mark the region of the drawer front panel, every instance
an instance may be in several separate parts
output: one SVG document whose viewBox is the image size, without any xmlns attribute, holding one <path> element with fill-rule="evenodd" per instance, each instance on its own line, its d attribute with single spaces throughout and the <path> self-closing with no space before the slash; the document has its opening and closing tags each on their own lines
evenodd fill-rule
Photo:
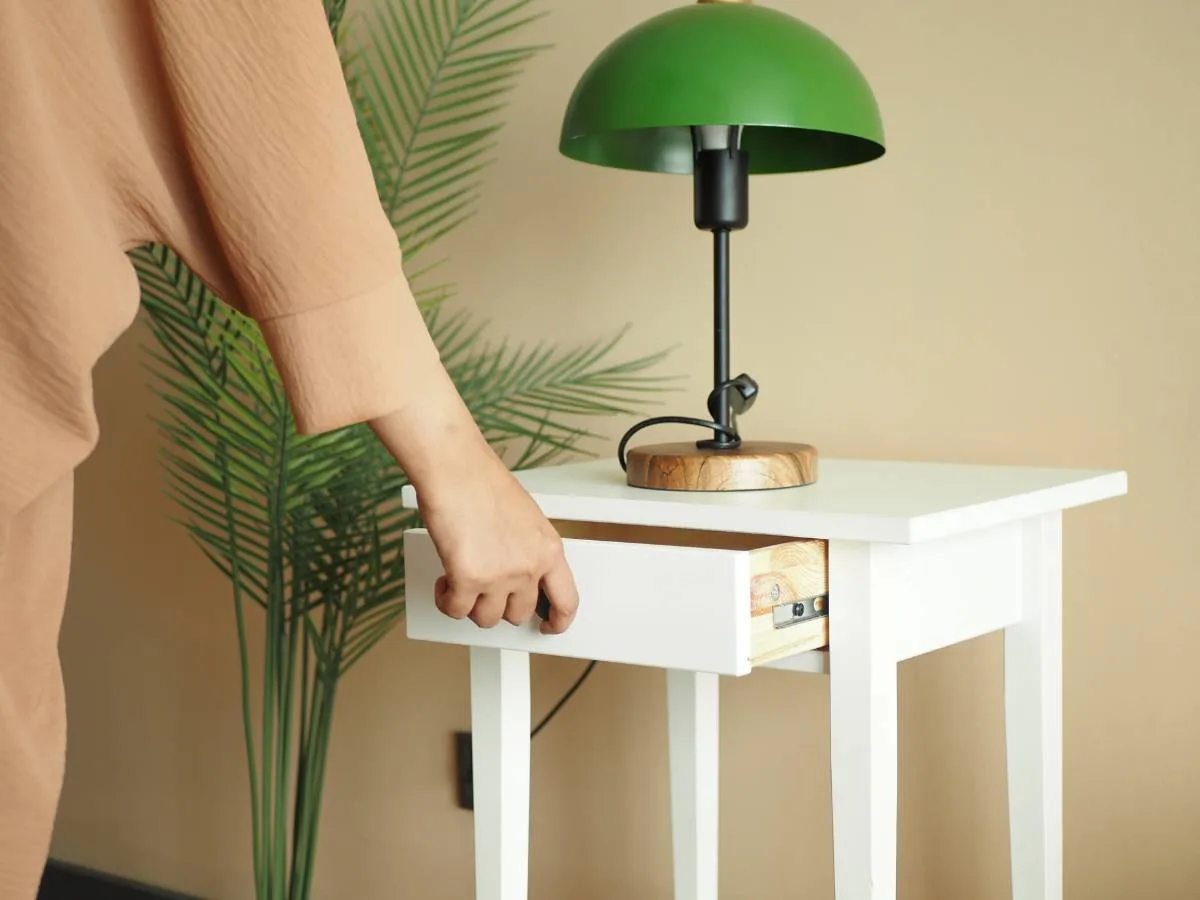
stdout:
<svg viewBox="0 0 1200 900">
<path fill-rule="evenodd" d="M 580 593 L 580 610 L 573 625 L 564 635 L 540 635 L 537 619 L 518 627 L 505 622 L 483 630 L 468 620 L 454 620 L 439 612 L 434 601 L 434 584 L 444 571 L 427 530 L 417 528 L 405 534 L 407 613 L 407 634 L 411 639 L 528 651 L 542 654 L 734 675 L 745 674 L 750 668 L 751 559 L 749 551 L 564 538 L 564 549 Z"/>
</svg>

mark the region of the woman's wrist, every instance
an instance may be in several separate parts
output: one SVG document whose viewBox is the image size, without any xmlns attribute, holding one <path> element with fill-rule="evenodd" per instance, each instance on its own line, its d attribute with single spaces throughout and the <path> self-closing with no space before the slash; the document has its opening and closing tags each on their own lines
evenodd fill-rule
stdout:
<svg viewBox="0 0 1200 900">
<path fill-rule="evenodd" d="M 447 376 L 441 374 L 429 388 L 402 408 L 371 421 L 369 425 L 405 471 L 408 478 L 418 489 L 428 486 L 434 488 L 441 482 L 461 480 L 470 477 L 491 450 L 462 399 Z"/>
</svg>

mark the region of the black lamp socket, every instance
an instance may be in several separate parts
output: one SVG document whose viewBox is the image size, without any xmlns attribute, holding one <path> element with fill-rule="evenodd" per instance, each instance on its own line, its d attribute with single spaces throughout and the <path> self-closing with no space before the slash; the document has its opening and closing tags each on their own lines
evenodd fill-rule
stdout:
<svg viewBox="0 0 1200 900">
<path fill-rule="evenodd" d="M 693 178 L 694 186 L 694 220 L 697 228 L 709 231 L 731 231 L 746 228 L 749 216 L 749 157 L 744 150 L 733 148 L 701 150 L 695 153 Z"/>
</svg>

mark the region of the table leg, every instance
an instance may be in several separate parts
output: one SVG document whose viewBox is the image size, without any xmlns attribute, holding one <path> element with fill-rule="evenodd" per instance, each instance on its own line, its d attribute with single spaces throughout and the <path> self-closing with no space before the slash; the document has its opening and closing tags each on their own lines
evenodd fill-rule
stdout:
<svg viewBox="0 0 1200 900">
<path fill-rule="evenodd" d="M 1062 814 L 1062 690 L 1061 513 L 1054 512 L 1024 525 L 1022 604 L 1023 621 L 1005 630 L 1005 689 L 1013 900 L 1061 900 L 1063 895 Z"/>
<path fill-rule="evenodd" d="M 524 652 L 474 647 L 470 651 L 470 669 L 475 847 L 476 900 L 528 900 L 528 887 L 531 707 L 529 655 Z"/>
<path fill-rule="evenodd" d="M 669 756 L 675 895 L 676 900 L 716 900 L 718 880 L 719 703 L 719 682 L 716 674 L 667 670 Z"/>
<path fill-rule="evenodd" d="M 830 675 L 831 757 L 835 890 L 836 900 L 896 900 L 898 734 L 897 729 L 897 662 L 890 645 L 889 609 L 873 602 L 870 544 L 830 542 L 829 565 L 831 582 L 836 578 L 835 601 L 830 603 Z"/>
</svg>

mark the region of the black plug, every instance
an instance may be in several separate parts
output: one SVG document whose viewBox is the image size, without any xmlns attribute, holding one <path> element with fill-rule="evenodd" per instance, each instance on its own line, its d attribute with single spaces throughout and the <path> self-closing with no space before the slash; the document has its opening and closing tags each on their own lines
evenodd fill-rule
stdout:
<svg viewBox="0 0 1200 900">
<path fill-rule="evenodd" d="M 454 737 L 454 755 L 456 775 L 456 796 L 458 808 L 466 810 L 473 810 L 473 772 L 472 737 L 470 732 L 455 732 Z"/>
</svg>

